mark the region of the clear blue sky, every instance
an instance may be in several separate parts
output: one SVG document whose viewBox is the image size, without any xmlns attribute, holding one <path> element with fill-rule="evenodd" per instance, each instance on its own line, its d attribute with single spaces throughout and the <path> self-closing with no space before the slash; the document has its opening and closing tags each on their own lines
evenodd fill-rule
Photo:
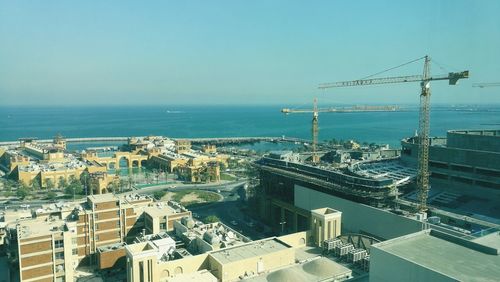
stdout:
<svg viewBox="0 0 500 282">
<path fill-rule="evenodd" d="M 325 103 L 418 103 L 418 84 L 389 85 L 375 87 L 331 90 L 325 93 L 315 89 L 318 83 L 356 79 L 428 54 L 444 67 L 433 66 L 433 73 L 471 69 L 471 78 L 454 87 L 438 82 L 433 84 L 433 103 L 500 103 L 500 87 L 479 89 L 470 87 L 473 82 L 500 82 L 500 1 L 435 1 L 184 1 L 16 1 L 0 0 L 0 105 L 93 104 L 270 104 L 284 105 L 309 103 L 315 95 Z M 422 64 L 418 63 L 386 75 L 421 74 Z"/>
</svg>

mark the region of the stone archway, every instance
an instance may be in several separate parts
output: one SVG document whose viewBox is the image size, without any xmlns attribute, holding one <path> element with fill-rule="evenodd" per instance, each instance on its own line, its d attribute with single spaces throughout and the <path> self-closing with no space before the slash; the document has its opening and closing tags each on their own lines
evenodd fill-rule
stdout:
<svg viewBox="0 0 500 282">
<path fill-rule="evenodd" d="M 132 163 L 132 167 L 135 168 L 140 167 L 140 164 L 138 160 L 133 160 Z"/>
<path fill-rule="evenodd" d="M 111 170 L 116 169 L 116 163 L 114 162 L 109 162 L 108 165 L 108 169 L 110 169 Z"/>
<path fill-rule="evenodd" d="M 177 275 L 178 274 L 182 274 L 183 272 L 183 271 L 182 267 L 178 266 L 174 269 L 174 273 Z"/>
<path fill-rule="evenodd" d="M 162 271 L 160 278 L 168 278 L 170 275 L 169 271 L 165 269 L 165 270 Z"/>
<path fill-rule="evenodd" d="M 130 162 L 128 158 L 124 156 L 120 156 L 122 157 L 119 157 L 118 162 L 118 168 L 127 168 L 131 165 L 129 165 Z"/>
</svg>

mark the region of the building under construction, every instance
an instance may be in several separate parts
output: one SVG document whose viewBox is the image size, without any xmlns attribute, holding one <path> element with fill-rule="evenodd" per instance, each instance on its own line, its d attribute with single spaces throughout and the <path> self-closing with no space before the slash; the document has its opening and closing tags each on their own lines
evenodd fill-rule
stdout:
<svg viewBox="0 0 500 282">
<path fill-rule="evenodd" d="M 410 185 L 416 174 L 415 169 L 403 166 L 397 158 L 382 160 L 357 162 L 353 165 L 346 165 L 341 168 L 334 168 L 324 163 L 318 166 L 309 165 L 300 161 L 300 155 L 287 151 L 283 152 L 274 152 L 258 161 L 260 172 L 261 185 L 259 193 L 260 216 L 277 229 L 281 224 L 282 232 L 292 232 L 306 229 L 308 225 L 308 217 L 309 211 L 296 207 L 296 187 L 298 186 L 352 201 L 380 207 L 389 203 L 399 194 L 398 190 L 402 190 Z"/>
</svg>

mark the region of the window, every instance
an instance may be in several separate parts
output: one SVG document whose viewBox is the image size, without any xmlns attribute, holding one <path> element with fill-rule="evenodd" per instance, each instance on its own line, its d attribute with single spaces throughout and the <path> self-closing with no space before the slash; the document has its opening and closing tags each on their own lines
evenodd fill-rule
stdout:
<svg viewBox="0 0 500 282">
<path fill-rule="evenodd" d="M 99 230 L 99 224 L 96 223 L 95 226 L 95 230 Z"/>
<path fill-rule="evenodd" d="M 160 230 L 166 230 L 167 228 L 167 224 L 165 223 L 160 223 Z"/>
<path fill-rule="evenodd" d="M 99 235 L 96 235 L 95 238 L 96 241 L 99 241 Z"/>
<path fill-rule="evenodd" d="M 77 238 L 72 238 L 72 243 L 73 245 L 77 245 Z"/>
<path fill-rule="evenodd" d="M 98 220 L 99 219 L 99 215 L 97 212 L 95 215 L 95 220 Z"/>
<path fill-rule="evenodd" d="M 72 255 L 78 255 L 78 249 L 72 249 Z"/>
<path fill-rule="evenodd" d="M 55 240 L 54 245 L 55 243 L 55 248 L 63 248 L 64 246 L 64 241 L 62 240 Z"/>
<path fill-rule="evenodd" d="M 56 260 L 60 259 L 64 259 L 64 252 L 58 252 L 56 253 L 55 254 L 55 258 Z"/>
<path fill-rule="evenodd" d="M 120 216 L 120 210 L 117 211 L 117 216 Z"/>
</svg>

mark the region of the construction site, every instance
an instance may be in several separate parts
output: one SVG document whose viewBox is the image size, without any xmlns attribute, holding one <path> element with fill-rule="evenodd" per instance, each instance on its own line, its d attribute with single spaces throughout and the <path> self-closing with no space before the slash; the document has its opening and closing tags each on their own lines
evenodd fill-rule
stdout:
<svg viewBox="0 0 500 282">
<path fill-rule="evenodd" d="M 431 89 L 429 84 L 433 81 L 448 81 L 448 85 L 456 85 L 458 81 L 469 77 L 469 71 L 453 72 L 443 75 L 431 75 L 430 70 L 431 58 L 426 56 L 387 70 L 391 70 L 415 62 L 424 61 L 423 75 L 388 77 L 381 78 L 370 76 L 365 79 L 321 84 L 318 88 L 325 91 L 330 88 L 420 82 L 420 101 L 418 129 L 415 135 L 401 141 L 402 149 L 392 149 L 382 146 L 377 148 L 363 147 L 358 144 L 332 148 L 318 142 L 320 112 L 329 113 L 336 112 L 336 109 L 319 109 L 315 98 L 312 110 L 282 109 L 283 114 L 312 113 L 311 145 L 310 152 L 300 154 L 289 151 L 270 153 L 257 162 L 260 172 L 259 215 L 278 232 L 296 232 L 309 227 L 308 210 L 327 204 L 345 211 L 353 210 L 352 221 L 361 220 L 363 228 L 343 226 L 347 231 L 364 233 L 381 239 L 388 239 L 396 235 L 380 231 L 373 223 L 388 220 L 394 215 L 411 219 L 410 227 L 401 226 L 401 232 L 407 228 L 418 230 L 425 229 L 428 224 L 438 223 L 441 228 L 468 235 L 499 227 L 499 211 L 494 202 L 498 201 L 498 186 L 500 179 L 499 159 L 500 137 L 497 130 L 484 130 L 448 131 L 448 140 L 429 136 L 430 128 L 429 118 Z M 376 111 L 397 111 L 397 107 L 385 106 L 370 109 Z M 346 110 L 363 111 L 369 108 L 354 107 Z M 366 212 L 358 208 L 359 204 L 366 206 Z M 469 207 L 459 207 L 469 201 Z M 345 212 L 345 216 L 350 216 L 350 212 Z"/>
<path fill-rule="evenodd" d="M 500 132 L 496 130 L 450 130 L 446 137 L 430 137 L 430 81 L 447 80 L 451 86 L 470 75 L 467 71 L 435 76 L 430 75 L 430 58 L 426 56 L 413 61 L 424 61 L 424 75 L 378 78 L 322 84 L 319 89 L 395 83 L 419 82 L 421 86 L 418 130 L 415 135 L 401 140 L 402 149 L 381 145 L 364 145 L 352 140 L 336 145 L 319 143 L 319 113 L 337 113 L 383 111 L 391 112 L 401 110 L 396 106 L 361 106 L 320 109 L 315 98 L 311 110 L 282 109 L 285 114 L 312 113 L 311 140 L 304 144 L 305 151 L 271 151 L 255 162 L 260 182 L 254 194 L 258 221 L 245 217 L 246 225 L 253 229 L 257 225 L 270 229 L 267 236 L 249 239 L 233 220 L 231 226 L 220 221 L 206 222 L 176 201 L 163 201 L 137 194 L 94 193 L 79 201 L 51 204 L 38 209 L 2 213 L 0 230 L 12 272 L 21 281 L 69 281 L 78 276 L 83 280 L 90 276 L 98 281 L 205 281 L 210 282 L 223 281 L 301 281 L 495 281 L 500 274 L 497 266 L 500 261 L 500 227 L 498 206 L 500 178 Z M 192 150 L 190 140 L 149 137 L 127 139 L 126 151 L 108 152 L 89 150 L 81 153 L 82 162 L 113 170 L 121 162 L 131 167 L 149 164 L 182 174 L 190 182 L 200 182 L 201 173 L 194 169 L 212 163 L 226 163 L 229 156 L 217 154 L 216 147 L 200 139 L 201 151 Z M 22 150 L 10 149 L 9 161 L 30 161 L 22 154 L 39 154 L 38 160 L 41 164 L 66 158 L 62 149 L 53 149 L 64 140 L 57 137 L 49 147 L 27 140 L 21 143 Z M 462 259 L 449 265 L 450 257 Z M 219 166 L 215 166 L 214 175 L 219 175 Z"/>
</svg>

